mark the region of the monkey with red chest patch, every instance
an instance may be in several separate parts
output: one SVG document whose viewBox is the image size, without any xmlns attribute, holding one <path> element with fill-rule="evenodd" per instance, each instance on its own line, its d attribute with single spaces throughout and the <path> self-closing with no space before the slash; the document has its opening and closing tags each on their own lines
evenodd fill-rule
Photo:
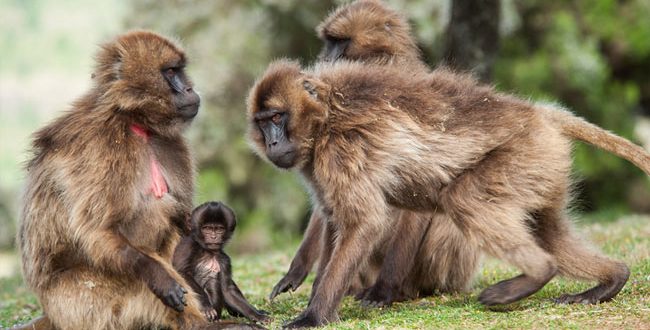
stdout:
<svg viewBox="0 0 650 330">
<path fill-rule="evenodd" d="M 226 308 L 231 315 L 242 316 L 257 322 L 264 322 L 270 319 L 265 312 L 259 310 L 249 304 L 238 287 L 232 279 L 231 264 L 229 256 L 223 251 L 223 247 L 231 237 L 237 224 L 234 212 L 227 206 L 219 202 L 207 202 L 195 208 L 188 219 L 190 234 L 182 238 L 174 253 L 173 262 L 174 267 L 186 280 L 195 292 L 199 294 L 203 312 L 210 321 L 220 320 L 222 308 Z"/>
<path fill-rule="evenodd" d="M 31 329 L 113 329 L 158 328 L 184 329 L 208 326 L 194 297 L 186 297 L 187 284 L 172 267 L 170 261 L 187 213 L 191 211 L 194 186 L 194 165 L 183 133 L 198 112 L 200 99 L 184 69 L 188 61 L 183 49 L 173 41 L 150 31 L 133 31 L 121 35 L 102 45 L 97 54 L 91 89 L 73 103 L 71 109 L 35 133 L 30 158 L 26 168 L 26 182 L 17 240 L 21 254 L 24 279 L 43 307 L 44 315 L 25 327 Z"/>
</svg>

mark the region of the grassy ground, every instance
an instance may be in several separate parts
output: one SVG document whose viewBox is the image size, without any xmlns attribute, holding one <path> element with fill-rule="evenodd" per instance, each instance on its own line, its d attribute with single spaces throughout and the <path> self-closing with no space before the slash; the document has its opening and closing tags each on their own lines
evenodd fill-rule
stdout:
<svg viewBox="0 0 650 330">
<path fill-rule="evenodd" d="M 489 284 L 516 274 L 513 269 L 495 260 L 487 259 L 471 293 L 460 295 L 445 295 L 396 304 L 390 308 L 376 309 L 365 309 L 352 299 L 345 298 L 339 313 L 342 321 L 326 328 L 333 329 L 362 329 L 401 328 L 408 329 L 441 328 L 450 329 L 521 328 L 534 329 L 545 328 L 586 329 L 590 328 L 629 329 L 650 329 L 650 218 L 630 216 L 613 223 L 586 224 L 581 227 L 587 236 L 610 256 L 625 260 L 631 267 L 632 274 L 628 283 L 613 302 L 597 305 L 556 305 L 551 302 L 552 298 L 568 292 L 577 292 L 588 288 L 589 284 L 556 278 L 537 294 L 519 303 L 490 310 L 477 303 L 476 298 L 479 292 Z M 275 328 L 294 317 L 306 307 L 312 276 L 296 293 L 282 295 L 271 302 L 266 298 L 274 284 L 286 270 L 295 249 L 291 248 L 284 251 L 252 256 L 234 257 L 235 278 L 246 295 L 253 304 L 270 312 L 276 318 L 268 327 Z M 21 322 L 41 313 L 36 300 L 27 290 L 18 276 L 0 279 L 0 329 Z"/>
</svg>

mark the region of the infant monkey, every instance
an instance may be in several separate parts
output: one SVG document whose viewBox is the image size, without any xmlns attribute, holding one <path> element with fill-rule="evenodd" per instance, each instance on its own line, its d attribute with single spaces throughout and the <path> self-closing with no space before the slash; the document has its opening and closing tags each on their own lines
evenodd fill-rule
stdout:
<svg viewBox="0 0 650 330">
<path fill-rule="evenodd" d="M 220 320 L 221 312 L 224 306 L 232 316 L 243 316 L 253 321 L 262 322 L 269 320 L 265 312 L 257 309 L 248 303 L 240 290 L 232 279 L 230 257 L 223 251 L 223 247 L 231 237 L 236 225 L 236 219 L 233 210 L 219 202 L 207 202 L 195 208 L 188 219 L 188 226 L 190 233 L 182 238 L 175 251 L 173 258 L 173 266 L 185 279 L 199 296 L 204 314 L 211 321 Z"/>
</svg>

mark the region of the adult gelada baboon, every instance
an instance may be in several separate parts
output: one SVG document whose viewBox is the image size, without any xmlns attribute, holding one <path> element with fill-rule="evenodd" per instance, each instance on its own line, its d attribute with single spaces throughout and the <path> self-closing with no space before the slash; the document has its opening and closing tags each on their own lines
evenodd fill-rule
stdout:
<svg viewBox="0 0 650 330">
<path fill-rule="evenodd" d="M 194 169 L 188 148 L 182 133 L 197 113 L 201 101 L 185 73 L 186 55 L 175 43 L 152 32 L 134 31 L 122 35 L 103 45 L 97 55 L 92 88 L 73 104 L 72 109 L 35 133 L 32 157 L 27 166 L 27 180 L 18 236 L 24 277 L 29 288 L 35 291 L 46 315 L 32 324 L 40 328 L 76 329 L 195 328 L 207 324 L 193 295 L 187 294 L 187 284 L 171 265 L 172 254 L 179 237 L 179 231 L 192 207 Z"/>
<path fill-rule="evenodd" d="M 598 282 L 597 286 L 579 294 L 560 296 L 557 301 L 563 303 L 596 303 L 611 300 L 621 289 L 629 276 L 629 269 L 621 262 L 612 260 L 584 244 L 573 232 L 566 210 L 569 197 L 571 162 L 571 138 L 583 140 L 628 159 L 649 174 L 650 155 L 643 149 L 557 107 L 532 103 L 498 92 L 467 77 L 447 72 L 436 74 L 406 72 L 398 67 L 341 61 L 333 64 L 321 63 L 311 70 L 304 70 L 297 63 L 284 60 L 273 63 L 253 87 L 248 98 L 249 138 L 258 154 L 279 168 L 294 170 L 304 178 L 327 219 L 327 238 L 333 240 L 333 249 L 306 310 L 287 327 L 301 327 L 321 325 L 337 319 L 337 307 L 351 279 L 387 226 L 389 206 L 421 211 L 444 210 L 463 231 L 465 236 L 487 252 L 519 268 L 523 274 L 488 287 L 480 294 L 479 301 L 486 305 L 507 304 L 535 293 L 557 274 Z"/>
<path fill-rule="evenodd" d="M 480 259 L 479 249 L 464 237 L 462 233 L 449 217 L 442 212 L 432 213 L 402 211 L 395 214 L 399 218 L 387 232 L 387 236 L 367 266 L 361 268 L 360 275 L 348 292 L 362 298 L 365 305 L 388 305 L 392 302 L 440 292 L 444 293 L 465 291 L 470 287 Z M 386 65 L 395 65 L 406 70 L 429 71 L 429 67 L 421 60 L 421 55 L 405 18 L 379 1 L 371 0 L 360 0 L 337 8 L 318 26 L 317 32 L 324 45 L 318 59 L 324 61 L 334 61 L 342 58 Z M 279 293 L 297 289 L 302 283 L 321 253 L 332 249 L 320 250 L 323 227 L 322 211 L 314 209 L 303 240 L 286 275 L 276 284 L 270 296 L 272 300 Z M 320 267 L 324 267 L 328 261 L 321 257 Z M 373 284 L 369 289 L 364 286 L 367 281 Z"/>
</svg>

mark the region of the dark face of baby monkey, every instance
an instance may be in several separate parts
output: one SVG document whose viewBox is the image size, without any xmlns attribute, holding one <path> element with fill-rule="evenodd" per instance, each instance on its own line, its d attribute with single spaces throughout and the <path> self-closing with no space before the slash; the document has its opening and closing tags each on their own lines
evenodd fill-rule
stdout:
<svg viewBox="0 0 650 330">
<path fill-rule="evenodd" d="M 196 208 L 192 213 L 189 225 L 191 231 L 191 235 L 194 241 L 198 243 L 204 250 L 215 252 L 220 251 L 231 237 L 236 225 L 236 221 L 235 216 L 232 210 L 223 204 L 212 202 Z"/>
</svg>

